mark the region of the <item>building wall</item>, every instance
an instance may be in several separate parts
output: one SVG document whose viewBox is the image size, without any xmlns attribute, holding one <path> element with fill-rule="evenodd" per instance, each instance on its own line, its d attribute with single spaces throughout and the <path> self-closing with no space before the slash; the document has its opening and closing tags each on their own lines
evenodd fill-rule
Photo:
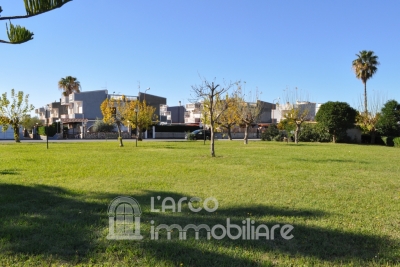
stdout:
<svg viewBox="0 0 400 267">
<path fill-rule="evenodd" d="M 258 100 L 260 101 L 257 101 L 257 104 L 260 108 L 260 116 L 258 122 L 261 123 L 271 123 L 272 121 L 272 109 L 275 108 L 275 105 L 271 103 L 262 101 Z"/>
<path fill-rule="evenodd" d="M 167 110 L 171 112 L 171 117 L 172 123 L 185 123 L 185 119 L 184 117 L 185 113 L 185 109 L 184 106 L 176 106 L 172 107 L 168 107 Z"/>
<path fill-rule="evenodd" d="M 160 112 L 160 105 L 166 105 L 167 101 L 167 99 L 163 97 L 153 95 L 149 94 L 146 93 L 146 94 L 140 92 L 139 95 L 139 100 L 141 101 L 145 100 L 147 105 L 149 105 L 155 108 L 155 113 L 159 118 Z"/>
<path fill-rule="evenodd" d="M 94 120 L 94 119 L 103 117 L 100 107 L 101 103 L 106 99 L 107 99 L 107 90 L 100 90 L 96 91 L 91 91 L 76 93 L 74 93 L 74 102 L 78 101 L 82 101 L 82 110 L 83 118 L 88 119 Z"/>
<path fill-rule="evenodd" d="M 14 140 L 14 134 L 13 129 L 10 125 L 6 131 L 3 131 L 3 127 L 1 125 L 0 128 L 0 140 Z M 19 129 L 20 140 L 21 139 L 23 139 L 22 126 Z"/>
</svg>

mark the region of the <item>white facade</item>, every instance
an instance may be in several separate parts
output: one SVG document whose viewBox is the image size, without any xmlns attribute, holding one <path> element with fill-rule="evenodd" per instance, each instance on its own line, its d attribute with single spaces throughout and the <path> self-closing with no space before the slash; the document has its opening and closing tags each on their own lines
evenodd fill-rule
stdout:
<svg viewBox="0 0 400 267">
<path fill-rule="evenodd" d="M 172 122 L 171 113 L 171 112 L 167 110 L 169 106 L 162 104 L 160 106 L 160 124 L 170 124 Z M 165 121 L 161 119 L 165 118 Z"/>
<path fill-rule="evenodd" d="M 309 111 L 309 120 L 313 121 L 315 120 L 315 116 L 321 104 L 317 104 L 313 102 L 305 101 L 296 101 L 296 104 L 294 104 L 295 107 L 301 110 L 303 110 L 308 109 Z M 278 123 L 282 120 L 284 119 L 285 114 L 286 114 L 293 108 L 293 104 L 291 104 L 288 102 L 285 104 L 281 104 L 277 103 L 276 105 L 276 109 L 272 111 L 272 116 L 274 122 L 275 120 L 277 124 Z"/>
<path fill-rule="evenodd" d="M 185 123 L 200 123 L 202 115 L 201 112 L 202 103 L 198 102 L 196 103 L 190 103 L 185 105 L 186 111 L 184 116 L 185 118 Z"/>
</svg>

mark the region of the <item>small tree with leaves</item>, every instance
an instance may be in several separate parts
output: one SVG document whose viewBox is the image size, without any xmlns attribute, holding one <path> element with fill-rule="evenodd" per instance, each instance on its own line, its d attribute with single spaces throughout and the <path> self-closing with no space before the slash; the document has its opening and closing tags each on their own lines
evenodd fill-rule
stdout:
<svg viewBox="0 0 400 267">
<path fill-rule="evenodd" d="M 218 126 L 226 130 L 227 131 L 228 139 L 232 141 L 232 129 L 235 125 L 239 125 L 241 121 L 241 116 L 239 106 L 239 101 L 238 96 L 235 92 L 231 95 L 227 94 L 224 100 L 220 102 L 219 108 L 222 109 L 227 108 L 224 113 L 223 111 L 217 122 Z"/>
<path fill-rule="evenodd" d="M 316 116 L 316 120 L 320 126 L 328 132 L 332 137 L 333 143 L 336 143 L 337 137 L 339 134 L 345 132 L 348 128 L 354 127 L 355 119 L 357 115 L 357 111 L 344 102 L 335 102 L 329 101 L 329 102 L 322 104 Z"/>
<path fill-rule="evenodd" d="M 31 117 L 28 113 L 28 115 L 24 117 L 21 123 L 21 124 L 24 128 L 28 130 L 32 130 L 36 125 L 41 124 L 42 124 L 42 122 L 37 116 L 33 117 Z"/>
<path fill-rule="evenodd" d="M 371 138 L 371 144 L 375 144 L 375 139 L 378 132 L 378 123 L 380 119 L 381 115 L 380 110 L 383 105 L 384 101 L 382 97 L 381 97 L 379 93 L 375 92 L 372 97 L 368 103 L 368 107 L 367 112 L 363 111 L 362 106 L 362 100 L 360 97 L 359 106 L 359 112 L 356 118 L 356 123 L 361 129 L 365 133 L 369 134 Z"/>
<path fill-rule="evenodd" d="M 390 100 L 386 102 L 381 110 L 381 115 L 379 119 L 376 127 L 379 133 L 384 136 L 400 136 L 400 103 L 399 103 L 395 100 Z"/>
<path fill-rule="evenodd" d="M 24 0 L 25 9 L 26 11 L 26 15 L 14 16 L 8 16 L 2 17 L 0 16 L 0 20 L 8 20 L 11 25 L 6 24 L 7 32 L 8 37 L 9 41 L 1 40 L 0 38 L 0 43 L 15 44 L 19 44 L 24 43 L 33 39 L 34 33 L 21 26 L 12 24 L 11 20 L 22 19 L 31 17 L 39 15 L 47 12 L 61 7 L 72 0 Z M 0 15 L 2 11 L 3 11 L 0 6 Z"/>
<path fill-rule="evenodd" d="M 209 119 L 209 124 L 211 133 L 210 144 L 210 152 L 212 157 L 216 157 L 215 156 L 214 138 L 215 128 L 219 119 L 228 108 L 228 104 L 224 104 L 223 95 L 234 85 L 231 83 L 223 85 L 225 86 L 220 86 L 220 84 L 216 84 L 215 81 L 211 82 L 206 80 L 207 79 L 202 79 L 202 83 L 200 85 L 196 85 L 192 86 L 192 90 L 196 98 L 202 102 L 203 102 L 203 110 L 207 115 Z"/>
<path fill-rule="evenodd" d="M 126 110 L 126 116 L 124 121 L 124 125 L 128 125 L 128 121 L 132 126 L 137 128 L 138 134 L 137 139 L 142 141 L 142 130 L 147 129 L 158 119 L 155 113 L 155 107 L 147 105 L 146 101 L 142 101 L 135 100 L 137 101 L 132 101 L 128 103 L 128 106 Z"/>
<path fill-rule="evenodd" d="M 103 121 L 108 124 L 114 124 L 117 126 L 118 132 L 118 138 L 120 145 L 120 147 L 123 147 L 121 128 L 123 124 L 123 122 L 127 119 L 127 115 L 128 109 L 129 106 L 125 97 L 126 96 L 122 96 L 120 97 L 113 97 L 105 99 L 102 103 L 100 107 L 101 111 L 103 115 Z"/>
<path fill-rule="evenodd" d="M 24 96 L 24 94 L 22 91 L 18 91 L 17 94 L 13 88 L 11 91 L 11 99 L 7 99 L 7 93 L 3 93 L 0 99 L 0 123 L 3 127 L 2 128 L 5 132 L 11 124 L 14 131 L 14 138 L 16 142 L 20 142 L 19 132 L 19 128 L 24 119 L 29 115 L 27 114 L 34 109 L 33 105 L 30 105 L 28 100 L 29 96 L 28 94 Z"/>
</svg>

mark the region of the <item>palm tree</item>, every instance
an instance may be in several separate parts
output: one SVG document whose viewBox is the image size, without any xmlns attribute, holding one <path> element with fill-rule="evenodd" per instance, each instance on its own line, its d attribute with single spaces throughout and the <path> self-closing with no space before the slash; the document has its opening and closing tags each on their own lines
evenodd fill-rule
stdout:
<svg viewBox="0 0 400 267">
<path fill-rule="evenodd" d="M 367 97 L 366 82 L 377 72 L 377 65 L 381 64 L 378 61 L 378 56 L 375 55 L 373 51 L 368 51 L 364 50 L 359 52 L 359 54 L 356 54 L 357 58 L 352 62 L 352 67 L 356 75 L 356 77 L 362 81 L 364 85 L 364 102 L 365 114 L 368 115 Z"/>
<path fill-rule="evenodd" d="M 75 92 L 78 93 L 80 92 L 81 85 L 77 78 L 70 76 L 66 76 L 65 78 L 61 78 L 61 79 L 58 83 L 58 88 L 61 90 L 63 90 L 63 95 L 66 96 L 67 96 Z"/>
</svg>

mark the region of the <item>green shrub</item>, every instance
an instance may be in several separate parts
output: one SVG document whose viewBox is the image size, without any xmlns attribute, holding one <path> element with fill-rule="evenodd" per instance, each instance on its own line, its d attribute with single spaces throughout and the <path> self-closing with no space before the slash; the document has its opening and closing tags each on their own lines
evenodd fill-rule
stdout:
<svg viewBox="0 0 400 267">
<path fill-rule="evenodd" d="M 393 139 L 394 147 L 400 147 L 400 137 L 396 137 L 394 138 Z"/>
<path fill-rule="evenodd" d="M 393 137 L 389 136 L 382 136 L 381 139 L 386 146 L 394 146 Z"/>
<path fill-rule="evenodd" d="M 269 141 L 274 140 L 275 137 L 280 137 L 280 132 L 276 124 L 270 124 L 267 129 L 261 134 L 261 140 L 264 141 Z"/>
<path fill-rule="evenodd" d="M 53 125 L 48 126 L 47 132 L 49 137 L 50 137 L 54 136 L 57 132 L 57 127 L 54 123 Z M 46 132 L 46 128 L 45 126 L 41 126 L 39 127 L 38 128 L 38 134 L 41 135 L 45 136 L 47 135 Z"/>
<path fill-rule="evenodd" d="M 299 141 L 304 142 L 330 142 L 330 134 L 325 130 L 321 128 L 318 124 L 304 123 L 303 123 L 301 127 L 301 130 L 299 134 Z"/>
<path fill-rule="evenodd" d="M 97 119 L 96 120 L 92 127 L 93 128 L 93 132 L 111 132 L 115 130 L 115 124 L 111 124 L 105 123 L 103 120 Z"/>
<path fill-rule="evenodd" d="M 193 133 L 189 131 L 187 132 L 186 133 L 187 140 L 195 140 L 195 134 L 193 134 Z"/>
<path fill-rule="evenodd" d="M 276 141 L 282 141 L 283 140 L 283 136 L 282 138 L 281 134 L 276 135 L 278 136 L 273 137 L 273 140 Z"/>
</svg>

